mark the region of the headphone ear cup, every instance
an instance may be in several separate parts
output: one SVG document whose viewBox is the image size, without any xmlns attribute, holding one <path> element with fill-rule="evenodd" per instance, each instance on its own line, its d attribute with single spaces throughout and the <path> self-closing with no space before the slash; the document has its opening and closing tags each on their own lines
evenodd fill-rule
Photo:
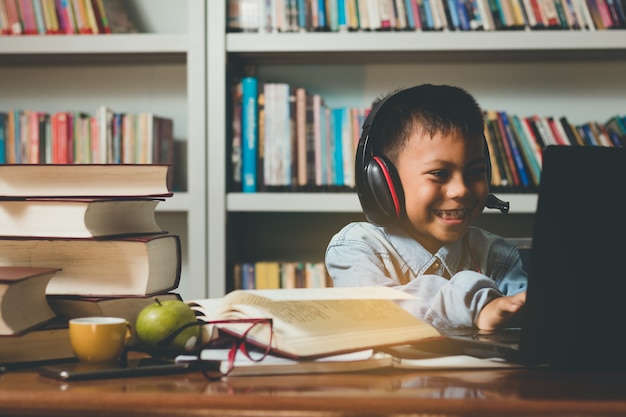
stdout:
<svg viewBox="0 0 626 417">
<path fill-rule="evenodd" d="M 368 221 L 379 226 L 384 226 L 392 224 L 398 221 L 401 215 L 404 204 L 404 199 L 403 190 L 398 173 L 393 164 L 385 156 L 375 156 L 364 168 L 365 185 L 369 191 L 370 199 L 370 203 L 364 211 Z"/>
</svg>

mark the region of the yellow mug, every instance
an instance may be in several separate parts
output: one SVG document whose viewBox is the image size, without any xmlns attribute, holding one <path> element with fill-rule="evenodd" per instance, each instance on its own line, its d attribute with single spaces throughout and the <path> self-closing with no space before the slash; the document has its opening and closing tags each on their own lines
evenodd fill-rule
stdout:
<svg viewBox="0 0 626 417">
<path fill-rule="evenodd" d="M 87 362 L 109 362 L 119 360 L 123 350 L 131 335 L 131 325 L 126 319 L 117 317 L 83 317 L 69 320 L 69 332 L 71 345 L 75 355 L 80 361 Z"/>
</svg>

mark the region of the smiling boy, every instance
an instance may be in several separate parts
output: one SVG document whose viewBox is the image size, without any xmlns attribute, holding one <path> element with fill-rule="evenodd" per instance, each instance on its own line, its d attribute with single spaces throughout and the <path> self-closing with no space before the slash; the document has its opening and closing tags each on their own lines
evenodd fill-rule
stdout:
<svg viewBox="0 0 626 417">
<path fill-rule="evenodd" d="M 495 198 L 489 194 L 490 162 L 484 131 L 483 113 L 473 97 L 461 88 L 450 86 L 425 84 L 396 92 L 374 102 L 371 113 L 365 123 L 357 152 L 357 191 L 368 222 L 357 222 L 347 225 L 331 239 L 326 252 L 326 265 L 335 287 L 382 285 L 394 287 L 414 295 L 416 299 L 402 302 L 404 308 L 440 329 L 472 327 L 488 330 L 503 326 L 519 312 L 525 301 L 526 275 L 517 249 L 498 236 L 478 228 L 472 227 L 472 223 Z"/>
</svg>

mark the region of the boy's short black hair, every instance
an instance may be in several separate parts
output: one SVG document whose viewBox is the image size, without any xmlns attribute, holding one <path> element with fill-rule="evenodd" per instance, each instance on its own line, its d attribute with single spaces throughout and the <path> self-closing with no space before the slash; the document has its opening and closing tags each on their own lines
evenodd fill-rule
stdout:
<svg viewBox="0 0 626 417">
<path fill-rule="evenodd" d="M 483 112 L 473 96 L 460 87 L 445 85 L 422 84 L 411 88 L 395 91 L 386 96 L 378 98 L 372 103 L 372 110 L 384 103 L 383 108 L 379 109 L 370 131 L 370 136 L 375 138 L 372 144 L 372 150 L 375 155 L 384 155 L 395 163 L 399 153 L 412 135 L 418 129 L 431 137 L 437 133 L 446 134 L 457 132 L 468 138 L 482 138 L 484 133 L 484 123 Z M 390 96 L 394 97 L 385 101 Z"/>
</svg>

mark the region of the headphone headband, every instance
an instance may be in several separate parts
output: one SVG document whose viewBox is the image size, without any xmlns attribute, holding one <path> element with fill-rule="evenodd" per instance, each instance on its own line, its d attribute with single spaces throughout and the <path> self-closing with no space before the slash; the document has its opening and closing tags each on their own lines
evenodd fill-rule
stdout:
<svg viewBox="0 0 626 417">
<path fill-rule="evenodd" d="M 392 93 L 380 101 L 369 113 L 362 125 L 362 129 L 356 152 L 355 171 L 356 188 L 361 206 L 366 217 L 369 222 L 379 226 L 386 226 L 397 222 L 403 213 L 405 204 L 402 184 L 396 169 L 392 162 L 385 155 L 373 155 L 373 142 L 375 138 L 370 134 L 380 112 L 404 95 L 414 94 L 415 90 L 425 86 L 416 86 Z M 490 193 L 485 207 L 499 209 L 504 213 L 508 212 L 509 203 L 500 200 Z M 491 164 L 488 146 L 483 133 L 484 150 L 487 167 L 487 175 L 488 185 L 491 181 Z"/>
</svg>

